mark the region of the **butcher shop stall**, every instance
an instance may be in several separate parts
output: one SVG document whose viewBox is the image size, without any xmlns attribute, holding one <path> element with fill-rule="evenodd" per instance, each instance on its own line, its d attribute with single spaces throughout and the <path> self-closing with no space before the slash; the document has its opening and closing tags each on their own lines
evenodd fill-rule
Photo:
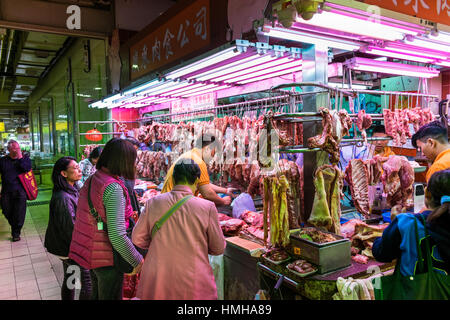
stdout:
<svg viewBox="0 0 450 320">
<path fill-rule="evenodd" d="M 235 1 L 228 1 L 228 24 L 234 30 L 245 30 L 249 32 L 234 32 L 231 40 L 188 59 L 178 59 L 167 68 L 148 73 L 154 52 L 140 40 L 129 46 L 131 84 L 120 92 L 91 103 L 90 108 L 110 108 L 110 120 L 79 121 L 79 128 L 93 127 L 95 131 L 79 134 L 78 143 L 85 156 L 108 137 L 133 137 L 139 141 L 136 190 L 142 211 L 147 200 L 160 194 L 167 171 L 182 153 L 195 147 L 194 142 L 204 135 L 215 136 L 215 153 L 204 157 L 213 184 L 237 189 L 231 205 L 218 207 L 218 219 L 228 244 L 224 256 L 210 257 L 220 299 L 347 299 L 349 294 L 343 288 L 353 287 L 353 299 L 373 299 L 373 280 L 392 273 L 396 262 L 380 263 L 373 258 L 371 246 L 398 213 L 418 212 L 424 208 L 425 175 L 429 163 L 411 144 L 411 137 L 422 125 L 437 120 L 448 126 L 448 100 L 442 96 L 443 74 L 448 75 L 450 64 L 450 26 L 377 7 L 377 12 L 371 11 L 370 5 L 359 1 L 336 1 L 270 1 L 262 7 L 237 7 Z M 246 24 L 248 10 L 261 13 L 261 17 Z M 205 20 L 213 19 L 207 9 Z"/>
</svg>

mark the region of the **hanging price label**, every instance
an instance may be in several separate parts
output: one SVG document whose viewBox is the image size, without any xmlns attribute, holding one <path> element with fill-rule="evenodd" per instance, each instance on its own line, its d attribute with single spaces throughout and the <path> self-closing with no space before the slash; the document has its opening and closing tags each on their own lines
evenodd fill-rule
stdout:
<svg viewBox="0 0 450 320">
<path fill-rule="evenodd" d="M 296 247 L 292 248 L 294 249 L 294 254 L 296 255 L 300 255 L 301 252 L 300 248 Z"/>
</svg>

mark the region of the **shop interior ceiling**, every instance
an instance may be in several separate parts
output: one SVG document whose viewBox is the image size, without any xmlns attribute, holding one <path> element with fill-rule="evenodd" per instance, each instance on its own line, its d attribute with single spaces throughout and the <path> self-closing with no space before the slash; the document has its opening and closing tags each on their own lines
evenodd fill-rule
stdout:
<svg viewBox="0 0 450 320">
<path fill-rule="evenodd" d="M 0 42 L 1 46 L 0 63 L 0 107 L 0 121 L 4 121 L 6 131 L 11 131 L 17 127 L 26 125 L 28 121 L 27 112 L 29 96 L 37 86 L 39 80 L 45 76 L 48 71 L 58 58 L 60 53 L 64 47 L 68 46 L 71 38 L 67 36 L 37 32 L 30 32 L 0 28 Z"/>
<path fill-rule="evenodd" d="M 330 48 L 329 55 L 330 66 L 338 64 L 337 70 L 345 68 L 353 69 L 351 73 L 353 84 L 368 84 L 374 89 L 379 87 L 380 79 L 398 75 L 419 74 L 413 70 L 415 65 L 421 70 L 429 69 L 432 77 L 439 76 L 439 70 L 450 68 L 450 26 L 425 26 L 418 22 L 416 18 L 405 16 L 403 20 L 391 17 L 385 10 L 377 17 L 378 21 L 374 23 L 372 13 L 367 10 L 361 9 L 364 4 L 359 3 L 353 7 L 346 6 L 350 1 L 333 0 L 327 1 L 314 1 L 321 4 L 313 14 L 304 19 L 305 15 L 297 12 L 292 5 L 289 10 L 282 6 L 276 9 L 276 4 L 291 2 L 283 0 L 276 3 L 269 1 L 268 6 L 272 6 L 272 12 L 263 19 L 254 22 L 254 36 L 248 46 L 252 55 L 247 62 L 251 68 L 241 66 L 243 61 L 237 61 L 237 70 L 233 69 L 235 63 L 233 54 L 239 55 L 238 60 L 247 58 L 236 47 L 234 52 L 224 51 L 219 63 L 216 59 L 217 50 L 213 50 L 207 54 L 155 75 L 152 79 L 142 83 L 130 85 L 120 93 L 105 97 L 101 100 L 91 103 L 90 107 L 107 108 L 123 107 L 136 108 L 161 104 L 204 93 L 218 91 L 234 86 L 244 86 L 248 83 L 274 77 L 288 70 L 287 66 L 301 72 L 302 62 L 301 57 L 294 62 L 287 52 L 280 56 L 278 49 L 288 50 L 292 47 L 299 51 L 306 44 L 325 45 Z M 380 70 L 383 65 L 384 73 L 373 70 L 365 70 L 353 62 L 370 62 L 363 59 L 380 60 L 387 60 L 385 64 L 378 64 Z M 334 73 L 330 80 L 334 82 L 341 81 L 346 71 Z M 263 59 L 267 66 L 261 63 L 253 69 L 255 59 Z M 266 76 L 267 69 L 271 71 L 271 75 Z M 255 47 L 258 52 L 254 55 Z"/>
</svg>

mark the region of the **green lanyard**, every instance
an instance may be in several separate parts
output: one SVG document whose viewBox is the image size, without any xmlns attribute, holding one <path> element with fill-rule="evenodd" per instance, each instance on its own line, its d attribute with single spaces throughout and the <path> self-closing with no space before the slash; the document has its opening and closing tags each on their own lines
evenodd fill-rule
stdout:
<svg viewBox="0 0 450 320">
<path fill-rule="evenodd" d="M 176 211 L 187 201 L 194 196 L 192 195 L 188 195 L 183 198 L 176 203 L 159 219 L 155 224 L 152 229 L 151 234 L 152 238 L 154 238 L 154 236 L 168 218 Z"/>
</svg>

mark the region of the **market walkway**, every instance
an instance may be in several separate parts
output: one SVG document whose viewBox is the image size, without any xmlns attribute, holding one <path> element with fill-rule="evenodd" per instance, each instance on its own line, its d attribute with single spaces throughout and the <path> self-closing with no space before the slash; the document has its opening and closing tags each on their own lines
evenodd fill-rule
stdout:
<svg viewBox="0 0 450 320">
<path fill-rule="evenodd" d="M 27 207 L 27 214 L 20 241 L 16 242 L 10 242 L 10 227 L 3 214 L 0 214 L 0 300 L 60 300 L 60 289 L 63 274 L 62 265 L 59 259 L 46 251 L 43 245 L 48 219 L 48 202 L 51 196 L 51 190 L 48 188 L 41 188 L 37 199 L 29 203 Z"/>
</svg>

